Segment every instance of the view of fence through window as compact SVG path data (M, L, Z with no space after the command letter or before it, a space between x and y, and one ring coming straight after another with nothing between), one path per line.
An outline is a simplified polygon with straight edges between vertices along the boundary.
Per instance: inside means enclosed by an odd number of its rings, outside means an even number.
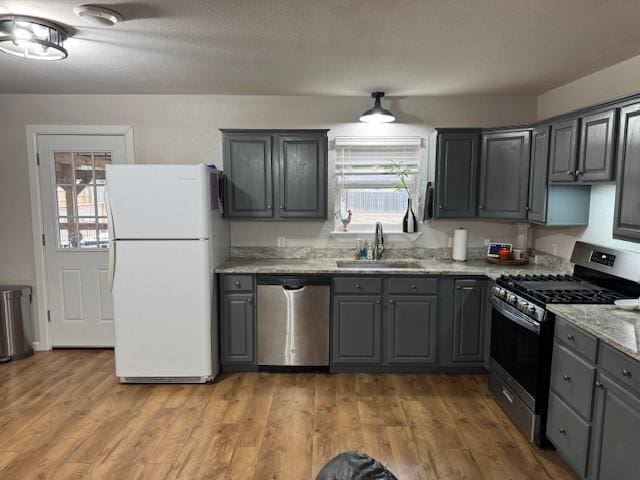
M400 228L406 210L409 193L414 199L417 188L417 178L419 159L419 139L411 138L385 138L379 139L352 138L342 140L336 138L336 187L339 215L341 219L347 217L347 209L352 211L350 229L368 228L379 221L388 226ZM408 191L397 187L401 180L400 171L405 173L404 178Z
M58 230L59 235L58 244L60 248L107 248L109 240L105 199L105 166L111 163L111 152L54 152Z

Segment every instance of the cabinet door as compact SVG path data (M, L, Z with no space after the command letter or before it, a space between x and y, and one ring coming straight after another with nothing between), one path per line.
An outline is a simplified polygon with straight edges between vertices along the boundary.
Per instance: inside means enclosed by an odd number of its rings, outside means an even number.
M350 296L338 295L333 297L332 348L332 358L334 364L380 364L382 359L381 348L381 304L382 298L378 296L354 295Z
M252 134L224 134L223 152L224 170L227 177L225 188L225 215L231 218L236 217L269 218L273 216L272 169L272 137L268 135Z
M620 126L618 139L616 197L613 235L617 238L622 238L636 241L640 241L640 103L622 108L620 116Z
M549 161L549 137L550 127L546 125L537 128L533 130L532 135L530 179L529 180L529 198L527 215L529 220L533 222L543 223L546 222L547 212L548 167Z
M477 216L477 193L478 155L479 133L443 133L438 135L436 174L436 183L437 207L435 213L436 218L468 218Z
M387 339L386 360L389 363L433 364L436 360L436 334L437 296L407 295L405 296L390 296L388 300L388 309L386 335Z
M519 132L502 132L483 134L481 164L479 216L488 218L509 219L526 219L526 209L528 198L528 190L530 159L530 131L521 131Z
M616 128L616 109L603 112L581 117L581 125L578 170L578 180L588 182L614 180L614 143Z
M278 153L277 172L275 176L278 180L277 203L277 216L287 218L326 218L327 214L327 137L323 134L293 134L277 136Z
M454 305L453 344L453 362L482 362L484 358L485 302L486 304L485 282L480 280L455 280Z
M579 122L578 118L555 123L551 127L551 134L549 168L549 181L553 183L557 182L561 183L576 182L578 134Z
M222 351L222 363L228 363L235 364L240 363L251 364L255 363L255 327L254 298L253 294L228 294L223 296L221 327Z
M636 480L640 471L640 399L604 375L600 374L598 380L596 398L596 409L593 425L592 457L589 476L593 480Z

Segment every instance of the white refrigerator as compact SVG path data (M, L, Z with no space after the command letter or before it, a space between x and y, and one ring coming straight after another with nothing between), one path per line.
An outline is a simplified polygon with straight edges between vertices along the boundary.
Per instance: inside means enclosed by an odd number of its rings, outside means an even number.
M228 226L218 211L212 210L211 185L217 180L205 165L108 165L106 173L107 198L111 242L109 268L113 298L116 374L122 382L141 383L202 383L213 379L219 370L217 300L214 269L228 258L229 242Z

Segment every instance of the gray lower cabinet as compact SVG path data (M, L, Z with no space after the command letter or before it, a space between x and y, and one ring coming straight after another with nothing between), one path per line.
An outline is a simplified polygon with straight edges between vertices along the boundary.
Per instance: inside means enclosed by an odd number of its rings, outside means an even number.
M477 216L477 198L480 132L476 130L438 130L436 161L435 204L434 214L435 218L472 218Z
M595 402L596 409L593 421L593 435L590 470L588 477L592 480L636 480L640 474L640 398L618 384L606 375L601 373L598 377Z
M377 295L335 295L333 299L332 344L332 364L380 364L382 360L382 297Z
M637 479L640 471L640 383L633 374L640 373L640 363L599 340L595 337L558 317L556 323L547 424L547 436L555 446L559 453L578 475L589 480L626 480Z
M551 126L550 152L549 167L549 179L550 183L568 183L575 182L577 178L576 173L578 156L579 118L572 118L572 119L555 122Z
M229 218L252 219L300 219L327 218L327 189L328 185L327 172L327 130L235 130L223 129L223 160L226 179L225 186L225 216Z
M618 138L616 196L614 217L613 236L617 238L640 241L640 102L620 109L620 125Z
M527 216L530 158L530 139L531 133L529 129L521 131L513 131L482 133L482 145L480 179L479 217L486 218L525 220Z
M387 328L386 335L387 341L386 356L385 361L390 364L399 363L422 364L432 364L436 362L436 352L437 296L409 295L391 295L388 299L386 323Z
M485 316L487 299L486 292L486 281L474 279L457 279L454 284L453 348L452 359L454 363L464 363L471 362L478 363L484 361L484 350Z
M614 169L615 161L614 157L617 113L615 109L604 111L580 117L581 124L578 166L576 174L578 180L584 182L610 181L614 180Z
M222 295L221 322L221 359L223 365L243 364L248 366L256 364L255 347L255 310L253 293L230 293Z

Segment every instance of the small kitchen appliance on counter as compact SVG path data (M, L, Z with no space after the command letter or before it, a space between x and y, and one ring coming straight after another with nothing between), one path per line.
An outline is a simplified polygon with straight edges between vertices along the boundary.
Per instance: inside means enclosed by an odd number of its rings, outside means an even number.
M499 404L531 441L541 445L547 445L545 433L555 319L555 315L545 309L548 304L612 304L619 299L632 297L637 299L640 294L640 254L576 241L571 260L575 264L573 275L512 275L500 277L492 289L490 300L492 308L489 387Z

